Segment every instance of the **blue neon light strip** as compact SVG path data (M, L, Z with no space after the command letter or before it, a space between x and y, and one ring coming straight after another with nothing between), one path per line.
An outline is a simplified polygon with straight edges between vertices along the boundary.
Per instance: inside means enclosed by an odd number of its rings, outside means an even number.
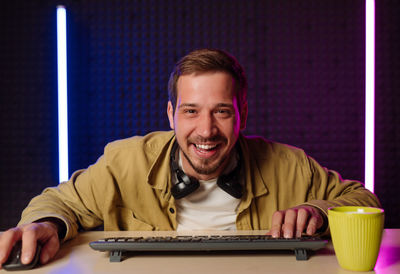
M66 10L64 6L57 6L57 53L58 75L58 121L59 153L59 182L67 181L69 177L68 170L68 119L67 96L67 51L66 47L67 43L66 32Z
M373 192L374 192L374 156L375 134L375 0L366 0L365 13L366 11L365 32L365 74L365 184L366 188Z

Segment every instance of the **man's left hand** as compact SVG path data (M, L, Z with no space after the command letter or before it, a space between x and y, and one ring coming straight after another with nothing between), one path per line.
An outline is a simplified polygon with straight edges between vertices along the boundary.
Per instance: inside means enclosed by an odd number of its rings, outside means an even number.
M321 228L324 224L324 219L323 214L318 208L310 206L298 206L285 210L277 211L273 213L271 228L268 234L275 238L280 237L290 238L297 237L301 237L303 232L310 236L316 233L317 229Z

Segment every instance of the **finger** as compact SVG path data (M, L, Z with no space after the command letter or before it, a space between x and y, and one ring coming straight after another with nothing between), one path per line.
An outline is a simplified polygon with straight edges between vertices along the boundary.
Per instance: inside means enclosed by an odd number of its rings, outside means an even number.
M22 245L21 258L21 262L24 264L28 264L31 262L35 255L37 246L38 233L37 224L31 224L27 226L24 229L22 237Z
M17 241L21 239L22 231L18 228L13 228L3 232L0 236L0 265L7 261L7 260L12 248Z
M272 219L270 233L268 234L272 235L272 237L276 238L280 237L281 233L281 230L284 219L285 213L284 215L284 211L277 211L273 213Z
M297 215L296 230L296 237L299 238L303 235L302 234L306 227L308 219L310 214L309 213L306 209L302 208L301 207L298 211Z
M40 262L43 264L47 263L48 261L54 257L59 249L60 245L59 240L57 235L54 235L46 242L42 248L41 254L40 257Z
M310 219L307 227L306 234L310 236L314 234L315 234L315 233L317 229L317 218L314 214Z
M285 215L285 219L284 223L282 227L283 232L283 236L286 238L292 238L294 234L296 221L297 217L297 210L289 209L287 209Z
M311 235L315 234L318 228L322 227L324 221L319 210L316 209L312 211L312 215L309 221L307 228L307 235Z

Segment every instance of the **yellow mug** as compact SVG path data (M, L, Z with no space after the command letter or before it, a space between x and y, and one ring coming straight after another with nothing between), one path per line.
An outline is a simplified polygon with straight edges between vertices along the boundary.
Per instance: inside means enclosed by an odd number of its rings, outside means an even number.
M372 271L375 266L380 247L384 223L384 210L379 208L356 206L342 206L328 209L328 218L332 240L336 256L340 266L345 269L355 271Z

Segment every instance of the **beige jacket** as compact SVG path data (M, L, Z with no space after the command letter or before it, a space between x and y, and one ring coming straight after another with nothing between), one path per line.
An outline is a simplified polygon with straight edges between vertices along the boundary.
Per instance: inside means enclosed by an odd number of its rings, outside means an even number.
M63 220L67 228L64 240L74 237L80 228L87 230L103 224L105 230L175 230L177 226L175 202L171 195L170 150L175 139L173 131L151 133L143 137L134 137L113 142L107 145L103 156L93 165L84 170L76 171L68 182L44 190L42 194L32 199L27 208L23 211L20 223L29 223L45 217L55 217ZM242 165L245 172L245 190L237 212L236 225L238 230L270 229L272 214L277 210L282 210L302 204L309 204L319 208L326 213L329 207L341 205L360 205L380 207L378 199L358 182L342 180L338 173L325 169L299 149L281 144L270 142L258 137L248 137L240 136L239 140L243 154Z

